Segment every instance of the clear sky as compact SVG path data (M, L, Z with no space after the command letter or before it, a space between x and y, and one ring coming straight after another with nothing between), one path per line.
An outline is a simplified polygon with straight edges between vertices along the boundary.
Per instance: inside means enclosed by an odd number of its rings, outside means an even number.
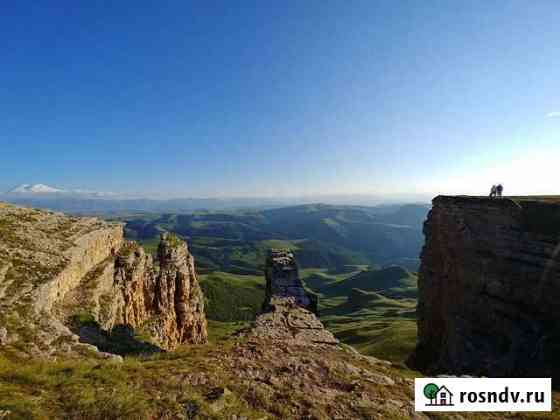
M3 1L0 8L0 190L21 183L44 183L58 187L182 196L270 196L347 193L486 193L492 183L503 182L507 193L559 193L560 123L560 1L447 1L324 1L301 0L289 1L21 1Z

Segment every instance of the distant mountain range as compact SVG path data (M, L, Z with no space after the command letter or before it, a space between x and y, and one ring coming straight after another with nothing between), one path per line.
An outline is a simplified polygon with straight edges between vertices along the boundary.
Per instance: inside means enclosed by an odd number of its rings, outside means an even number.
M113 218L126 223L125 232L128 238L138 240L148 247L157 244L160 232L171 231L187 239L191 251L197 259L197 269L207 271L225 271L238 274L261 274L267 250L272 247L289 248L293 250L301 267L327 267L339 269L348 265L377 265L398 264L415 271L418 267L418 259L423 240L422 225L429 210L428 205L412 205L396 206L390 210L385 206L375 207L353 206L338 206L315 204L270 209L229 212L197 212L189 214L138 214Z
M219 210L241 208L250 208L273 207L283 204L278 200L262 198L233 198L229 199L207 198L189 198L155 199L139 195L94 191L82 189L65 189L54 187L44 184L21 184L0 195L0 200L24 206L43 208L59 211L74 213L86 213L95 214L133 212L190 212L198 210Z
M21 197L25 196L30 197L40 197L42 198L68 196L82 197L103 198L126 198L125 195L109 192L102 192L80 189L62 189L39 183L40 184L22 184L15 187L6 192L4 195Z
M388 212L393 212L396 204L406 202L429 203L430 199L427 195L385 197L372 195L325 195L301 197L283 197L279 198L261 197L215 198L178 198L158 199L136 194L137 195L95 191L83 189L67 189L50 186L46 184L21 184L0 195L0 201L9 202L23 206L41 208L72 213L87 214L100 214L129 212L184 213L201 210L214 211L245 209L269 209L297 205L320 203L339 205L378 206L385 203Z

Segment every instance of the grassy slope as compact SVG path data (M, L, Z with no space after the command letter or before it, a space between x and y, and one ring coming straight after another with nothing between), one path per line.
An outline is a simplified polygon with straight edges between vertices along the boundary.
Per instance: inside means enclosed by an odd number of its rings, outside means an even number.
M272 387L265 382L240 380L240 371L228 367L227 358L239 353L232 340L218 344L187 346L176 351L141 357L128 357L121 363L86 358L61 361L13 360L0 355L0 417L7 419L86 419L90 420L203 419L245 418L250 419L295 418L290 410L300 406L298 418L331 419L327 413L329 409L321 399L311 399L304 390L291 388L291 382L284 372L290 369L290 358L277 364L282 367L273 372L269 359L253 358L252 371L287 379L275 381ZM381 373L397 379L398 383L389 390L384 386L362 382L342 369L349 360L360 368L371 369L371 365L361 364L343 353L335 354L322 352L319 368L327 365L332 378L342 385L359 382L361 387L368 387L368 394L380 399L412 397L410 388L399 381L400 377L418 376L415 372L392 368L381 368ZM560 413L514 413L506 418L525 419L559 419ZM318 357L315 351L291 350L290 356L310 363ZM384 418L405 419L401 416L389 416L390 412L377 410L363 413L359 418ZM470 419L505 418L505 413L468 413L464 417ZM214 400L211 396L216 387L229 390L222 399ZM351 399L356 397L356 391L349 390L341 398ZM553 393L553 406L557 407L560 402L558 393ZM441 412L437 419L456 418ZM250 354L253 347L249 346L243 352Z
M416 340L416 330L415 313L416 299L408 297L415 289L415 276L401 269L390 268L385 270L364 271L339 274L330 274L325 270L302 270L302 276L308 287L319 295L319 308L322 321L341 341L354 347L363 353L397 362L403 362L413 350ZM384 295L366 290L383 291ZM397 296L393 299L386 296Z
M0 355L0 418L4 409L12 413L6 419L46 419L62 418L111 420L116 419L183 418L188 409L198 414L200 418L222 418L216 413L205 396L210 387L192 385L184 378L194 375L211 375L223 386L228 386L233 379L207 360L215 345L204 346L190 346L179 351L145 357L130 357L122 364L86 359L76 359L59 362L25 361L10 360ZM252 418L260 418L265 413L252 407L236 395L232 394L227 397L228 409L232 412Z
M235 333L250 326L250 321L220 321L208 319L208 323L209 343L217 343L222 342L229 339Z
M206 299L206 312L209 319L216 321L227 322L248 321L254 319L264 300L264 295L265 279L261 276L237 275L229 273L219 272L199 276L199 280Z

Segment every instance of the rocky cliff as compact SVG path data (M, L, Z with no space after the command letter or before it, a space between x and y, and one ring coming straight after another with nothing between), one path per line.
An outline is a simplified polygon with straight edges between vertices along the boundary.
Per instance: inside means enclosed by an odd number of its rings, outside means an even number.
M162 237L156 262L139 245L123 240L122 225L103 222L94 218L76 218L57 213L21 208L0 203L0 347L4 350L43 356L61 353L97 350L92 345L112 353L115 348L113 331L126 331L128 346L144 349L143 340L152 348L171 349L182 343L201 343L206 341L207 335L202 294L196 276L193 259L185 243L175 237L167 236Z
M265 265L266 289L266 296L263 305L264 310L270 309L270 303L273 298L287 297L291 297L297 305L307 309L315 313L317 312L317 296L306 291L299 276L299 271L297 263L292 252L288 250L276 249L271 249L268 253Z
M189 253L185 242L178 239L172 235L164 234L158 248L159 271L155 277L154 304L154 310L161 321L162 329L158 331L158 335L168 348L172 348L181 343L203 343L207 341L207 327L204 312L204 299L196 275L193 256Z
M189 252L185 242L170 234L163 234L159 245L156 261L144 252L143 248L133 242L126 242L117 252L114 259L109 262L108 282L103 281L104 270L98 271L101 275L97 279L88 279L84 287L76 289L78 293L88 290L98 290L95 294L100 297L93 304L82 304L81 307L91 308L95 319L99 324L101 332L112 331L117 328L128 327L143 335L149 337L151 342L163 349L170 350L183 343L203 343L207 341L207 326L204 311L204 299L196 275L193 257ZM87 339L94 345L102 342L106 347L111 345L104 338L104 334L92 334L91 328ZM78 330L84 332L84 327L80 326Z
M271 249L268 254L265 267L266 287L265 299L262 306L264 310L257 318L249 334L250 336L283 342L282 346L291 343L297 343L301 345L312 344L338 344L338 340L323 325L316 315L317 309L317 298L305 290L303 283L299 277L297 263L292 253L287 250Z
M418 367L432 371L500 376L517 376L522 377L558 375L558 364L555 360L560 341L560 328L557 321L560 313L560 203L524 199L518 200L439 196L433 200L433 207L424 226L426 240L421 257L422 262L419 275L418 340L416 352L412 360Z

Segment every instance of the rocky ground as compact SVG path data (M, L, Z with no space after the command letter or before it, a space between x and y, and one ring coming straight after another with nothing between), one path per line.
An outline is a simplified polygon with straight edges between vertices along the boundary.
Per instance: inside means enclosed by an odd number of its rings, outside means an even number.
M536 413L536 415L512 413L450 414L427 415L413 412L413 372L400 366L358 354L345 346L288 342L246 337L233 337L216 344L183 346L175 351L142 356L125 357L123 362L103 361L84 358L66 359L56 362L28 361L24 363L0 357L0 409L6 413L5 419L210 419L244 420L285 419L448 419L489 419L560 418L555 414Z
M413 410L413 380L389 362L361 355L348 347L339 345L312 312L297 306L292 298L272 299L272 311L262 314L250 328L214 345L185 346L174 352L155 353L104 362L82 357L49 364L33 361L24 363L13 358L0 359L0 407L9 412L8 418L30 417L35 418L174 418L180 419L209 418L245 419L288 418L327 419L397 418L402 419L425 417ZM84 387L77 392L76 386Z
M102 222L93 218L76 218L57 213L21 208L0 203L0 345L2 349L34 355L50 355L60 350L62 340L79 351L85 348L52 313L52 307L65 293L75 287L89 270L109 256L123 242L122 227Z

